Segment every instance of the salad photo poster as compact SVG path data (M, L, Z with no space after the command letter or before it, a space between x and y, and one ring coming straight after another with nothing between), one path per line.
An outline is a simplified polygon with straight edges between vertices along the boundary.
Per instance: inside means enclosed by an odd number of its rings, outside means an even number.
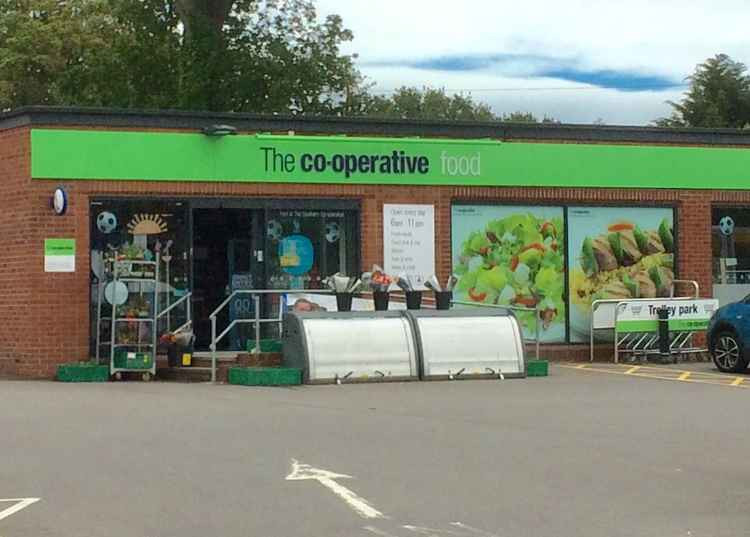
M534 207L478 205L453 205L452 210L452 241L453 271L459 278L454 291L455 299L461 301L527 307L539 306L542 322L540 326L540 341L561 342L565 341L564 266L564 220L562 207ZM516 312L526 337L533 338L535 330L535 312Z
M669 297L674 277L674 250L673 209L666 208L569 207L568 212L569 278L570 292L570 338L572 342L588 341L590 332L591 302L597 299L619 299Z

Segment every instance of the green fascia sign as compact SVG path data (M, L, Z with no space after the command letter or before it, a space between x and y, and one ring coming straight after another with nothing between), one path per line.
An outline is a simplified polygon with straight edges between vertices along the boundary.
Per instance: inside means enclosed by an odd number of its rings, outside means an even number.
M750 189L750 149L738 148L677 147L564 143L503 143L487 140L461 140L311 136L247 135L214 137L201 134L75 130L33 129L31 133L31 169L33 179L74 180L111 180L371 184L422 185L712 189Z

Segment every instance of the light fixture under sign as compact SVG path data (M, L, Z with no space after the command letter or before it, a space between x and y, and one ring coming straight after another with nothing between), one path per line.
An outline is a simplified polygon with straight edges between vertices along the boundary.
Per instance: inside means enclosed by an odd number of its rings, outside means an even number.
M237 135L237 128L233 126L224 124L215 124L203 128L202 133L208 136L216 136Z
M66 213L68 205L68 201L67 194L63 188L56 188L52 195L51 202L51 206L54 211L56 215L60 216Z

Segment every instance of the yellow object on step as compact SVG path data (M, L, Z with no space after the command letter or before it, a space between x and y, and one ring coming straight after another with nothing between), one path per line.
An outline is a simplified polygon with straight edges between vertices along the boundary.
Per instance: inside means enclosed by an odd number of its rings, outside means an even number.
M183 353L182 358L182 366L191 366L192 364L192 354L190 353Z

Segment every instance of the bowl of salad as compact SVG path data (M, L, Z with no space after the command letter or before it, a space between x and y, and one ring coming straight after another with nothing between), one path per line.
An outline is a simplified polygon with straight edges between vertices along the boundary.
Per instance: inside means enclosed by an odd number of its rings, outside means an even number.
M559 341L564 339L565 331L564 276L564 231L562 218L540 218L529 212L523 212L491 220L481 229L474 230L466 236L454 261L454 272L459 278L454 291L457 300L462 301L533 309L538 308L541 324L540 340ZM533 311L516 310L515 313L522 325L526 336L534 336L536 320Z

